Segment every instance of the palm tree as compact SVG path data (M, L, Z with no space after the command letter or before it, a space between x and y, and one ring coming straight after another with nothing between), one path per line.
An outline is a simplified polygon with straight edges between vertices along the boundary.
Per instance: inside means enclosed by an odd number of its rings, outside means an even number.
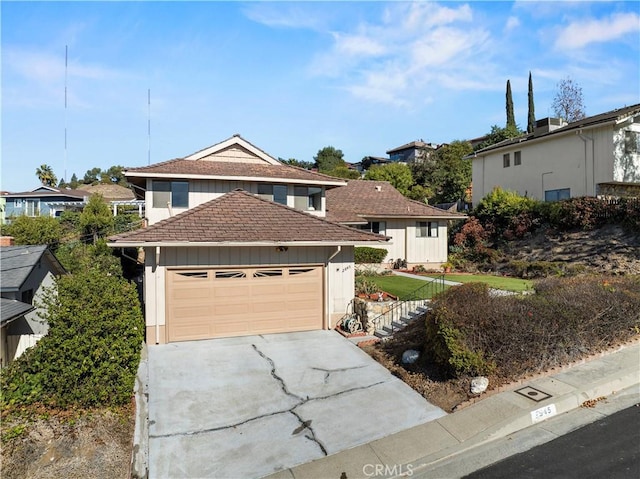
M55 186L57 182L57 178L53 172L52 168L49 165L43 164L38 168L36 170L36 175L44 186Z

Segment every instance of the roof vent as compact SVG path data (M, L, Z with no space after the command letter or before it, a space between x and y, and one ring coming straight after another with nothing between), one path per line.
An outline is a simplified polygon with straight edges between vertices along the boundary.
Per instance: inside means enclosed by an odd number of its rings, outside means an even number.
M562 127L568 125L562 118L556 118L548 117L537 121L534 130L534 136L536 136L551 132Z
M376 191L380 192L382 188L382 186L378 185L375 186Z

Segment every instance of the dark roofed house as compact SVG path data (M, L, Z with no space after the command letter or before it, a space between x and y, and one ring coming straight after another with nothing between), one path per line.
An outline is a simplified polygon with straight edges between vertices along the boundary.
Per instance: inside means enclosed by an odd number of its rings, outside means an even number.
M344 315L354 296L354 247L358 245L387 244L385 236L357 230L326 219L326 192L347 184L344 180L284 164L238 135L230 138L185 157L151 165L124 169L125 176L146 203L145 208L149 226L143 229L111 237L109 245L114 248L137 247L145 251L144 289L147 344L224 337L333 328Z
M438 148L438 145L427 143L422 140L417 140L389 150L385 152L389 155L389 159L393 162L411 163L423 161L430 153Z
M29 347L33 346L48 331L48 325L42 321L38 313L37 303L41 298L45 288L53 285L55 277L65 273L64 269L57 259L45 245L32 245L28 246L0 246L0 294L3 299L2 304L2 338L1 343L2 351L1 358L3 366L15 359Z
M387 181L349 180L347 186L336 188L327 192L327 219L367 231L382 234L391 238L390 244L382 246L388 250L386 265L390 267L398 259L407 261L408 268L419 265L433 269L439 268L448 259L448 221L464 219L464 215L449 212L405 197Z

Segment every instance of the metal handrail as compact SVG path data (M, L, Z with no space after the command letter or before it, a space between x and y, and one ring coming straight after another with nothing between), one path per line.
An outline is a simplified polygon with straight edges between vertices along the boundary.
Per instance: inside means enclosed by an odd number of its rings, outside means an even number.
M391 334L395 333L396 327L394 323L401 318L406 316L418 306L414 303L417 301L424 305L430 300L423 297L427 296L425 292L431 290L430 297L444 290L444 275L440 275L435 277L403 298L400 302L394 304L385 312L380 314L371 320L376 330L383 328L386 326L391 328Z

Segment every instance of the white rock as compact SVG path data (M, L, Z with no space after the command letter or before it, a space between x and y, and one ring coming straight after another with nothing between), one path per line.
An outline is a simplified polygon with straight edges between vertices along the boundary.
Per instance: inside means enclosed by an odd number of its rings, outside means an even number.
M405 351L402 356L402 363L405 364L412 364L416 362L420 355L419 351L410 349Z
M486 390L489 384L489 382L488 378L484 377L475 377L471 382L471 393L474 394L480 394Z

